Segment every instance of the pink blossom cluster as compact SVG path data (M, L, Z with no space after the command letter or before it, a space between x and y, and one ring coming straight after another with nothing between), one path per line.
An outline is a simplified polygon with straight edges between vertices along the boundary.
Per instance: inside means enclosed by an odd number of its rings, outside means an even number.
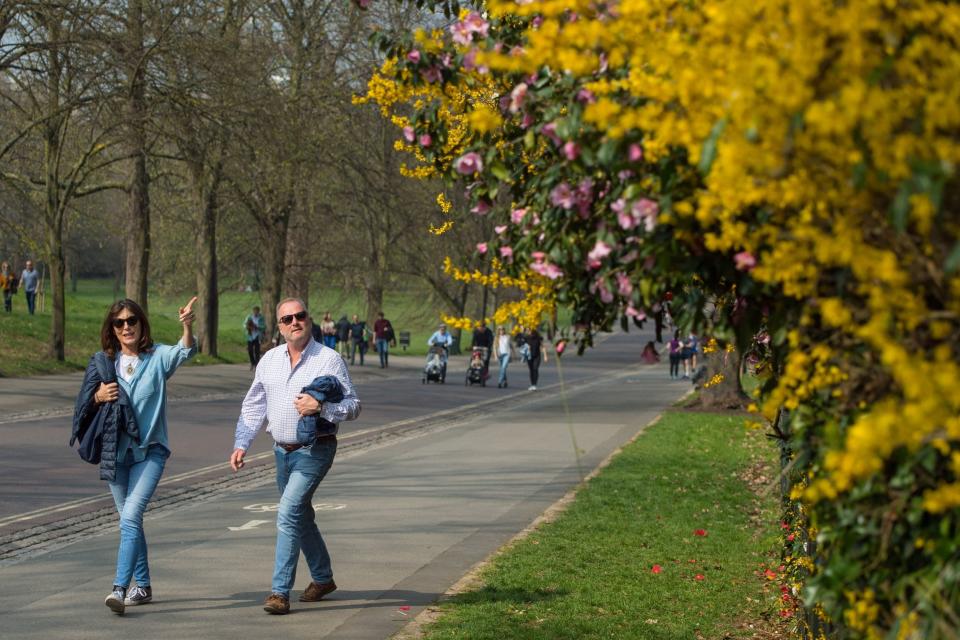
M464 19L452 25L449 30L455 43L465 46L469 45L473 40L473 35L477 34L481 37L486 37L489 30L489 25L478 12L470 12Z

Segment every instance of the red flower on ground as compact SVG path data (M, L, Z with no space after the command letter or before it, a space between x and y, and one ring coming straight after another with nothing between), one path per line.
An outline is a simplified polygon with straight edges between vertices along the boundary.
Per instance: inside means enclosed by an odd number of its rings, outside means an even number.
M767 568L764 572L765 577L769 580L773 580L776 579L777 575L775 572Z
M651 571L655 574L658 574L662 573L662 569L661 565L657 564L654 564Z
M708 536L707 535L707 531L703 529L697 529L693 532L695 536L704 537Z
M697 574L693 577L698 581L703 581L705 578L706 577L702 574Z

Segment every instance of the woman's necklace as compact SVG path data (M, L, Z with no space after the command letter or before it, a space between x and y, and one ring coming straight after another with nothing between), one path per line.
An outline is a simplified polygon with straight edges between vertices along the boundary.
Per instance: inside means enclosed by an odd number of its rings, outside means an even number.
M138 356L129 356L124 354L121 359L126 362L125 371L128 376L132 376L135 370L136 366L138 362Z

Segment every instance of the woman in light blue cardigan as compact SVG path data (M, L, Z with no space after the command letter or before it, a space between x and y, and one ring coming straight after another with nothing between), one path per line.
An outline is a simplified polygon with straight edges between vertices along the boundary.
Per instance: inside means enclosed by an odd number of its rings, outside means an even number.
M192 307L197 298L193 297L179 312L179 320L183 326L182 339L174 346L154 344L151 337L149 322L142 308L134 301L127 299L116 302L108 312L101 329L102 350L115 362L118 382L110 384L101 384L92 400L98 404L117 400L121 386L128 397L137 421L140 441L136 441L123 431L118 435L115 478L109 485L120 516L120 537L116 573L111 593L105 598L105 605L121 616L126 606L144 604L152 600L145 536L143 532L143 514L157 486L170 453L165 412L166 400L166 382L177 368L197 352L192 332L194 317ZM137 586L127 592L132 578L136 580Z

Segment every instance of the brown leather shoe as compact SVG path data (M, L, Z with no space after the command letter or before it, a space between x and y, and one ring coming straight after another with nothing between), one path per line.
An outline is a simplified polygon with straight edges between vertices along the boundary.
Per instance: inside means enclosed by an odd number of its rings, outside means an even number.
M330 582L319 584L315 582L311 582L300 597L299 600L302 602L313 602L320 601L323 597L337 589L335 582L331 580Z
M264 603L264 610L270 614L283 615L289 613L289 601L287 597L276 593L271 593L266 599Z

